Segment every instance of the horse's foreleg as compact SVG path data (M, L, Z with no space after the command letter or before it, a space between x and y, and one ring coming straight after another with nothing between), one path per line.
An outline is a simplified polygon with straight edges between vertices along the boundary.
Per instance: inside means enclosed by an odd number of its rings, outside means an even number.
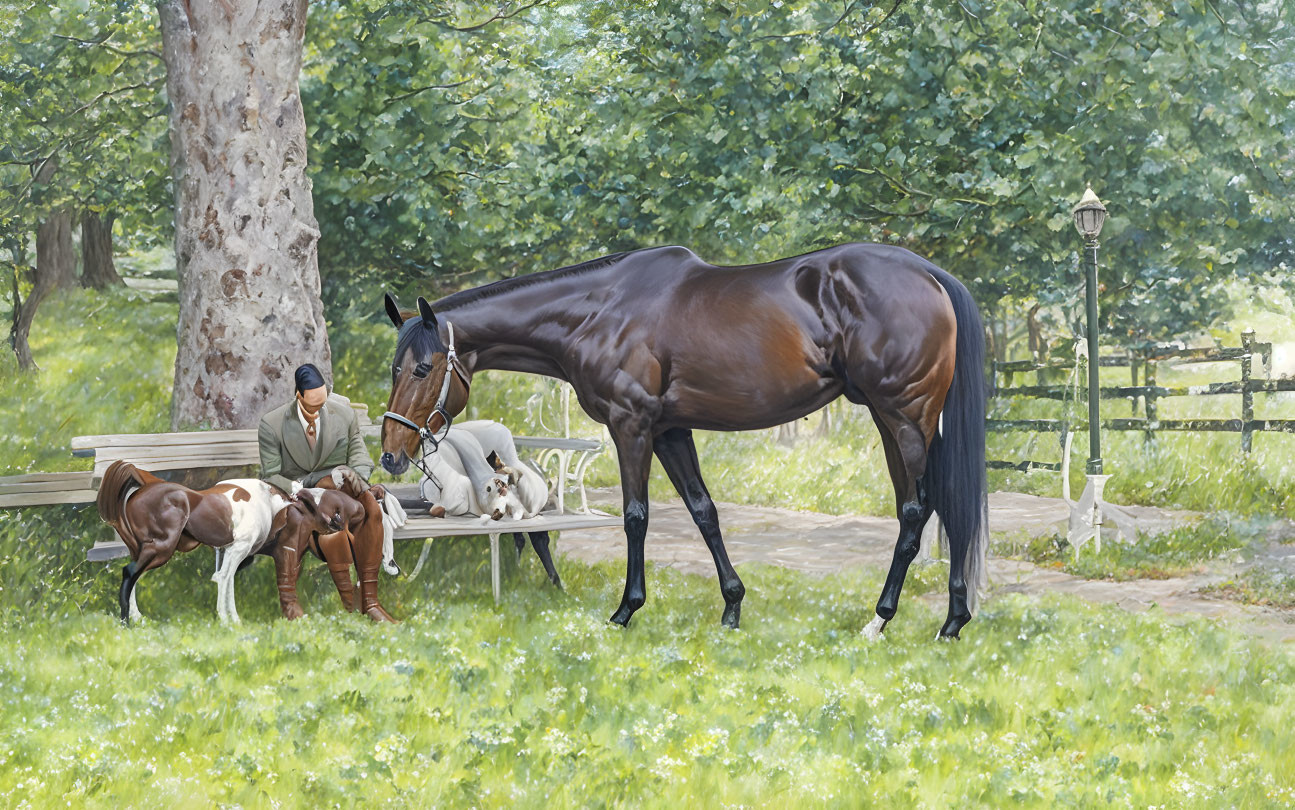
M626 627L634 614L646 601L644 545L648 521L648 487L652 450L651 436L645 425L643 430L629 431L623 428L612 433L617 449L622 483L624 524L627 542L627 567L626 584L621 603L609 621ZM633 417L627 414L625 420L613 418L611 423L624 425L624 421L633 421Z
M722 622L725 626L736 629L740 622L741 605L745 592L745 588L729 559L723 541L716 508L702 478L691 431L673 428L657 438L654 445L655 452L676 489L684 501L711 553L715 563L725 604Z

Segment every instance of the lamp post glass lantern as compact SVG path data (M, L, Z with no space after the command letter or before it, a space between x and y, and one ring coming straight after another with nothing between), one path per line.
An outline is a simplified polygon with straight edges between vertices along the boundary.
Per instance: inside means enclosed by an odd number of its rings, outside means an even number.
M1097 261L1098 239L1108 211L1089 186L1073 212L1075 225L1091 254L1091 260L1086 269L1087 346L1088 354L1089 380L1088 387L1090 450L1086 471L1089 475L1100 475L1103 471L1100 444L1100 426L1099 351L1097 330L1098 322L1097 289Z

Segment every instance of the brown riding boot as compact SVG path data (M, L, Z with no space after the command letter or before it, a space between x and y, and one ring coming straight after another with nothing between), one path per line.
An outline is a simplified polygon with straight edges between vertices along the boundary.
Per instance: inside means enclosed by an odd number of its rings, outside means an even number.
M282 614L287 620L294 620L305 616L304 611L299 604L296 586L301 568L296 549L280 549L273 555L276 566L276 575Z
M375 622L398 623L380 604L377 591L379 570L381 566L383 540L381 510L375 497L366 491L359 500L365 505L365 520L353 535L353 549L360 580L360 591L361 611Z
M351 575L352 553L348 534L345 530L327 535L320 535L317 540L320 552L325 561L346 612L356 611L356 603L353 580Z
M356 605L353 580L351 574L351 566L346 563L328 563L327 567L337 589L344 608L348 613L356 611Z

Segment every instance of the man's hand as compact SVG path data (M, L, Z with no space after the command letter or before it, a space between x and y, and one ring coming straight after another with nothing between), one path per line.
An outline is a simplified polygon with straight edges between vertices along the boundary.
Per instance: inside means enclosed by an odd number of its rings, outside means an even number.
M358 498L364 491L364 482L354 470L345 465L338 465L331 473L332 482L336 488L354 497Z

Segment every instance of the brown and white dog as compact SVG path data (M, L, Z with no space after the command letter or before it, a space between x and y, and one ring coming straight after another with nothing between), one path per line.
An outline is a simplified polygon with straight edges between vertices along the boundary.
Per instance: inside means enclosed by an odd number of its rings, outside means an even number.
M163 480L128 463L118 461L109 466L100 485L97 501L99 515L116 530L130 551L131 561L124 567L119 599L123 623L140 617L133 589L144 572L165 565L177 551L186 552L204 544L224 551L222 562L213 579L218 585L217 612L222 621L239 622L233 588L234 574L247 557L267 549L277 514L289 509L321 533L334 533L344 528L339 504L326 503L327 511L320 509L319 499L310 495L296 498L259 479L230 479L201 492Z

